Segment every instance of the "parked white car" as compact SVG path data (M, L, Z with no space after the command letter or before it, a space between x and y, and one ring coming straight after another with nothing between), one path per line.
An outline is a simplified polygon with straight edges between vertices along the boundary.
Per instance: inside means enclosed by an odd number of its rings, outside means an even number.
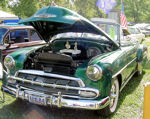
M150 24L146 23L140 23L142 24L138 24L134 25L134 27L139 28L142 33L146 36L150 36L150 27L149 29Z
M137 39L144 39L145 37L145 36L138 27L133 26L129 26L128 29L129 33L130 31L130 36L131 36Z

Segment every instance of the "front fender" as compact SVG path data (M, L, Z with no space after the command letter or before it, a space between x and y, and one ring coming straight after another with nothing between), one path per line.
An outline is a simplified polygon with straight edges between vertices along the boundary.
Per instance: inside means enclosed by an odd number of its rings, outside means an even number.
M98 62L97 65L101 67L103 72L102 71L103 75L101 79L97 81L93 81L88 78L86 74L87 64L83 66L83 65L79 67L78 68L75 74L75 77L77 77L83 80L83 81L85 85L85 87L88 87L98 89L100 92L100 97L98 98L103 98L109 95L110 93L111 85L113 81L112 78L112 67L111 69L112 65L109 63L102 63Z
M14 59L15 63L15 67L13 67L9 68L9 70L11 75L14 75L17 70L23 69L24 63L29 55L30 54L34 52L36 52L34 51L44 46L33 46L35 47L30 47L21 49L14 52L8 55L10 56Z

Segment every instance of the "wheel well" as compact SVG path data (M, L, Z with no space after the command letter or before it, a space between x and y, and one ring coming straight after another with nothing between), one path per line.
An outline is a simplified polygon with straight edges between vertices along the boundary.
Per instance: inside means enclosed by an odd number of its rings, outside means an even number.
M121 88L122 80L122 75L120 73L117 77L117 78L119 82L119 88Z

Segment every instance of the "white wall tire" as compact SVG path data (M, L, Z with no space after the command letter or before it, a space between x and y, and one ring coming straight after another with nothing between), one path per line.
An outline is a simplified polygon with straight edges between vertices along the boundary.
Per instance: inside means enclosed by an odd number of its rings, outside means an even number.
M114 83L112 85L110 97L111 98L110 101L110 106L109 104L110 111L111 113L115 112L117 106L119 95L119 84L118 79L115 79Z
M102 116L106 117L115 112L117 107L119 96L119 82L117 78L116 78L113 83L111 88L110 95L110 104L106 107L103 109L97 111L99 115L100 114Z

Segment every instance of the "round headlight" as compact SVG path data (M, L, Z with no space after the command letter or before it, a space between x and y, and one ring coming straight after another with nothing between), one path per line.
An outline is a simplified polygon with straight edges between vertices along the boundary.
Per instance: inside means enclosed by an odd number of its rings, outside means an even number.
M15 62L13 58L10 56L6 56L4 60L4 65L7 69L12 68L15 66Z
M89 65L86 71L87 77L92 80L95 81L99 80L100 78L101 80L102 74L102 69L97 65L91 65L90 67Z

